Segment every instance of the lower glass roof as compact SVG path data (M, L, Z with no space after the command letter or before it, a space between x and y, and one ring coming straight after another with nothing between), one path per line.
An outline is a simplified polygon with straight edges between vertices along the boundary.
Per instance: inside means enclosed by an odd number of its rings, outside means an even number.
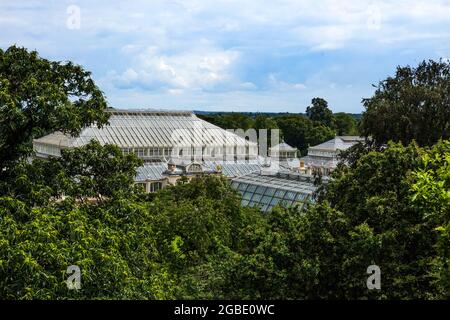
M262 175L259 173L252 173L247 175L232 179L232 187L239 191L242 196L242 205L247 206L258 206L265 212L270 210L273 206L278 205L286 207L305 202L312 201L311 196L317 188L309 178L302 179L300 176L293 177L292 175Z

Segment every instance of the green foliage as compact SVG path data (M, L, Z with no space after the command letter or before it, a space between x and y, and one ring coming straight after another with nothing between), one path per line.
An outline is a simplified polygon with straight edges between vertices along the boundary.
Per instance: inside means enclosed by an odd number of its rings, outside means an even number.
M358 126L357 120L351 115L346 113L340 112L342 113L338 113L334 114L334 120L337 132L337 135L359 135L357 126Z
M271 148L271 130L275 129L279 129L278 125L275 119L262 114L255 116L254 127L256 131L258 139L260 139L260 130L267 130L267 146Z
M273 129L278 129L278 127L277 123L275 119L261 114L262 115L257 115L255 119L254 126L255 130L266 129L268 130Z
M413 173L414 182L412 186L413 195L412 200L422 211L426 212L426 218L433 221L438 227L435 229L441 234L437 245L439 256L434 262L436 272L435 276L439 279L438 283L441 288L443 296L450 298L450 140L440 142L436 145L427 153L422 156L423 166L415 171Z
M133 191L134 177L136 174L136 168L143 164L142 160L133 154L123 155L121 150L117 146L111 145L106 145L102 147L99 142L93 140L88 144L75 150L73 149L64 150L61 157L51 161L56 162L56 167L62 167L62 171L58 171L53 168L47 173L56 175L60 181L58 181L59 185L64 185L62 192L67 195L80 198L85 197L128 197Z
M224 177L206 176L201 178L195 178L190 183L179 185L161 190L149 205L150 211L155 212L152 224L155 231L155 238L161 259L168 268L178 279L178 285L176 290L178 298L217 298L222 294L211 284L218 280L214 278L219 274L215 269L223 263L224 253L234 247L237 240L235 235L240 229L261 217L260 213L257 209L244 208L240 207L240 199L236 191L232 189Z
M317 204L308 206L306 210L276 208L250 231L244 229L238 236L241 242L223 268L227 271L222 271L226 280L221 289L231 298L270 299L432 299L448 297L449 278L448 269L448 218L449 206L442 194L448 195L448 181L443 171L448 172L448 141L436 146L431 152L421 149L415 144L405 147L398 144L391 144L383 151L364 150L351 167L341 166L326 187ZM381 290L369 290L366 285L367 267L375 264L381 268ZM436 184L429 186L427 180L421 181L423 169L436 179ZM414 199L429 199L421 206L411 201L412 194L418 190L424 191ZM430 162L423 161L429 157L436 160L434 167L438 172L430 172ZM436 212L437 218L433 218L430 212ZM437 193L434 197L429 189Z
M142 160L138 159L134 154L123 155L120 149L116 146L110 145L102 146L94 140L80 148L63 150L61 157L46 160L34 159L32 163L25 161L19 161L13 169L5 173L5 181L0 181L0 194L7 194L23 201L31 206L45 204L52 200L65 196L70 196L79 200L100 201L105 197L126 198L139 191L134 187L134 177L138 166L142 164Z
M326 101L320 98L313 98L312 105L308 107L307 112L308 118L300 114L280 114L276 115L258 114L254 117L243 114L235 113L211 115L200 115L199 117L224 129L242 129L246 130L252 128L258 132L259 129L280 129L283 137L286 142L298 148L304 155L309 145L316 145L333 138L335 134L342 135L359 135L358 128L358 123L354 116L346 113L337 113L333 115L328 106Z
M241 208L239 195L230 186L225 178L210 176L195 178L192 182L163 189L149 200L126 183L100 190L100 183L108 185L123 174L122 182L133 178L135 172L129 167L139 164L131 159L127 159L113 147L92 143L85 147L66 152L67 168L62 158L31 164L29 169L44 164L59 170L49 181L51 187L46 199L38 203L24 194L14 197L6 196L0 197L0 298L11 299L62 299L66 298L89 299L95 298L138 299L207 298L223 297L218 284L224 282L220 276L221 265L236 244L235 233L261 219L261 214L257 209ZM80 266L82 273L82 287L80 291L68 290L65 282L67 275L64 270L71 265ZM33 183L28 184L32 194L45 185L40 177L33 177ZM55 192L65 193L65 201L58 196L48 197ZM101 198L91 198L100 191L104 193ZM113 170L110 182L106 176ZM24 171L23 176L34 172Z
M105 203L99 206L91 205L78 205L71 199L29 211L25 205L19 201L3 197L0 201L0 295L1 299L54 299L67 298L86 299L111 298L115 299L134 298L170 298L173 281L162 267L154 263L156 253L148 212L144 206L125 201ZM65 282L68 276L65 272L69 265L78 265L81 270L81 291L68 290Z
M332 112L328 107L328 102L321 98L312 98L311 105L306 108L306 114L309 119L315 122L321 123L323 125L334 129L334 120Z
M441 138L446 139L450 138L450 63L442 60L437 62L432 60L424 61L415 68L409 66L397 68L395 77L389 77L378 84L374 97L362 100L366 109L363 115L361 125L362 135L371 136L378 144L383 144L390 140L402 142L406 144L414 140L421 146L431 146Z
M212 116L207 116L203 115L199 116L201 118L220 127L224 129L243 129L244 131L250 128L254 128L254 124L255 120L251 117L240 113L236 113L231 113L219 114Z
M361 156L352 169L348 170L338 170L327 187L325 200L329 202L331 207L346 214L351 226L356 227L365 224L371 229L380 245L379 249L371 248L369 256L373 258L374 263L380 266L383 276L383 289L380 293L380 297L393 298L428 298L437 291L429 276L429 266L436 253L434 247L437 235L433 230L436 226L433 222L425 219L426 213L418 209L411 202L409 197L411 186L409 178L410 172L420 166L421 162L420 157L421 151L414 143L406 148L399 145L392 144L382 152L369 152Z
M149 199L124 186L124 192L112 192L100 201L91 202L69 195L65 200L51 199L31 207L26 197L0 197L0 297L10 299L116 298L121 299L209 299L213 298L234 299L424 299L445 297L448 292L448 192L448 166L449 140L427 151L414 144L406 147L393 143L383 151L364 150L351 167L341 166L335 173L317 204L303 208L276 208L263 216L257 209L240 207L240 198L224 178L213 176L197 177L190 182L161 190ZM83 149L76 149L66 154L70 166L66 168L59 162L59 175L68 176L66 169L74 176L82 172L87 176L96 171L84 171L86 162L95 167L105 160L105 170L116 170L131 179L134 173L121 153L94 143ZM65 269L72 264L82 267L82 291L67 290ZM373 264L379 265L382 272L382 290L368 290L366 286L366 268ZM93 182L87 184L74 181L81 193L91 196L96 182L92 175ZM42 188L43 184L31 184L31 188ZM70 184L56 184L63 190ZM46 164L57 164L56 158Z
M106 123L109 115L103 111L106 109L106 102L101 91L94 83L89 72L70 62L64 63L49 61L38 56L37 52L33 51L29 52L25 49L13 46L4 51L0 49L0 168L4 168L10 162L30 153L32 139L39 135L53 131L61 131L73 134L79 133L83 126L95 123L100 126Z
M298 148L302 154L305 154L307 149L311 145L316 145L333 138L335 134L334 130L321 124L316 124L304 116L292 115L287 115L276 118L277 125L281 130L285 141L289 144Z

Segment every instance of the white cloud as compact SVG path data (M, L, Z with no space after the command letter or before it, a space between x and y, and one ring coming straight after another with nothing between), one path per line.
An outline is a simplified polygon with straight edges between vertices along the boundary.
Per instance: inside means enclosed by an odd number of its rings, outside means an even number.
M223 50L209 46L193 47L190 51L185 51L172 54L167 54L161 53L156 47L148 47L141 51L134 59L133 66L120 74L116 72L112 73L112 81L118 85L128 87L135 86L148 88L157 87L164 87L170 89L211 89L220 84L226 84L235 80L233 73L233 67L239 57L239 52L232 50ZM136 47L130 46L126 46L125 52L130 52L131 47L133 52ZM248 86L248 84L244 84L243 87Z
M303 90L307 88L306 84L300 83L293 83L285 81L279 79L278 75L271 73L268 77L268 82L270 86L269 90L270 89L273 89L279 91L292 91Z
M271 1L241 0L151 0L136 0L125 2L110 0L75 0L81 11L81 29L75 32L66 28L66 7L74 3L70 0L29 1L0 0L0 45L3 49L14 43L37 50L45 57L57 60L71 60L93 71L93 75L112 103L124 106L153 99L164 103L166 96L174 108L176 104L223 105L227 104L272 106L279 105L294 106L298 101L308 101L313 96L331 94L345 107L361 108L360 99L373 89L369 85L386 77L397 65L440 56L447 57L450 50L450 0L360 0L275 0ZM139 100L131 98L135 91L139 91ZM339 66L340 70L332 70L331 65ZM336 90L329 89L334 82Z

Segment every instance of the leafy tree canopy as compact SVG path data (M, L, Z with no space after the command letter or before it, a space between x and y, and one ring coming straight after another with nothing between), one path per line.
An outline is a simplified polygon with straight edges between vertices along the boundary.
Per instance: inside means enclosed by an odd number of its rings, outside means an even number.
M102 93L91 78L90 72L86 71L81 67L70 62L65 63L50 61L40 57L36 51L31 51L11 45L6 51L0 49L0 168L4 168L11 162L30 153L32 139L40 135L54 131L61 131L77 135L83 127L95 123L100 126L106 123L109 115L103 111L106 109L106 102Z
M440 142L432 148L430 152L426 153L422 156L423 166L413 172L412 200L420 209L426 213L426 218L434 221L438 226L436 230L439 232L440 236L437 246L439 257L433 263L435 272L434 276L439 279L438 283L443 297L450 298L450 199L450 140Z
M317 97L312 99L311 105L306 108L306 114L309 119L313 121L318 122L326 126L333 128L334 126L334 121L332 112L329 108L326 100Z
M448 184L446 163L450 146L448 141L438 144L433 150L421 149L415 144L405 147L392 143L383 151L365 151L352 167L342 166L337 170L317 204L311 205L305 210L276 208L267 214L266 219L251 232L239 233L240 245L223 267L225 280L222 288L230 298L281 299L430 299L448 297L448 269ZM369 265L378 265L381 270L382 283L381 290L369 290L366 285L367 275L366 270ZM414 195L416 201L410 201ZM435 181L430 185L427 181Z
M281 130L284 140L289 144L298 148L302 154L305 154L307 149L311 145L316 145L325 141L331 139L335 136L334 130L324 125L314 123L304 116L292 115L287 116L283 116L276 118L277 125Z
M373 97L362 100L366 110L363 115L361 125L361 131L363 135L370 136L379 144L383 144L391 140L407 144L414 139L420 146L431 146L441 138L446 139L450 138L450 63L444 60L436 61L422 61L417 67L398 67L394 77L389 77L379 83Z
M359 135L357 125L358 127L358 123L356 119L351 115L346 113L341 112L333 115L337 133L337 135Z
M142 160L131 154L123 155L121 150L117 146L111 145L101 146L99 142L93 140L85 146L79 148L62 150L61 157L46 159L34 159L31 163L27 161L20 161L10 170L4 174L5 181L0 181L0 194L6 194L21 200L31 206L43 204L65 196L70 196L79 200L100 201L105 198L125 198L130 197L137 192L133 182L137 167L142 164Z

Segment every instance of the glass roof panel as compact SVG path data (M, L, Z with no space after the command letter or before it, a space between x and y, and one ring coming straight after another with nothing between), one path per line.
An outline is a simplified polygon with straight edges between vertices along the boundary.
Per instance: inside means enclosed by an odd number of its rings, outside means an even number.
M231 180L246 184L249 186L244 194L246 199L250 199L250 195L253 194L249 205L253 203L262 204L268 211L275 205L279 204L286 207L292 206L294 203L306 201L310 198L312 194L317 188L313 183L311 177L305 175L301 176L290 172L274 175L264 175L255 172L235 178Z

